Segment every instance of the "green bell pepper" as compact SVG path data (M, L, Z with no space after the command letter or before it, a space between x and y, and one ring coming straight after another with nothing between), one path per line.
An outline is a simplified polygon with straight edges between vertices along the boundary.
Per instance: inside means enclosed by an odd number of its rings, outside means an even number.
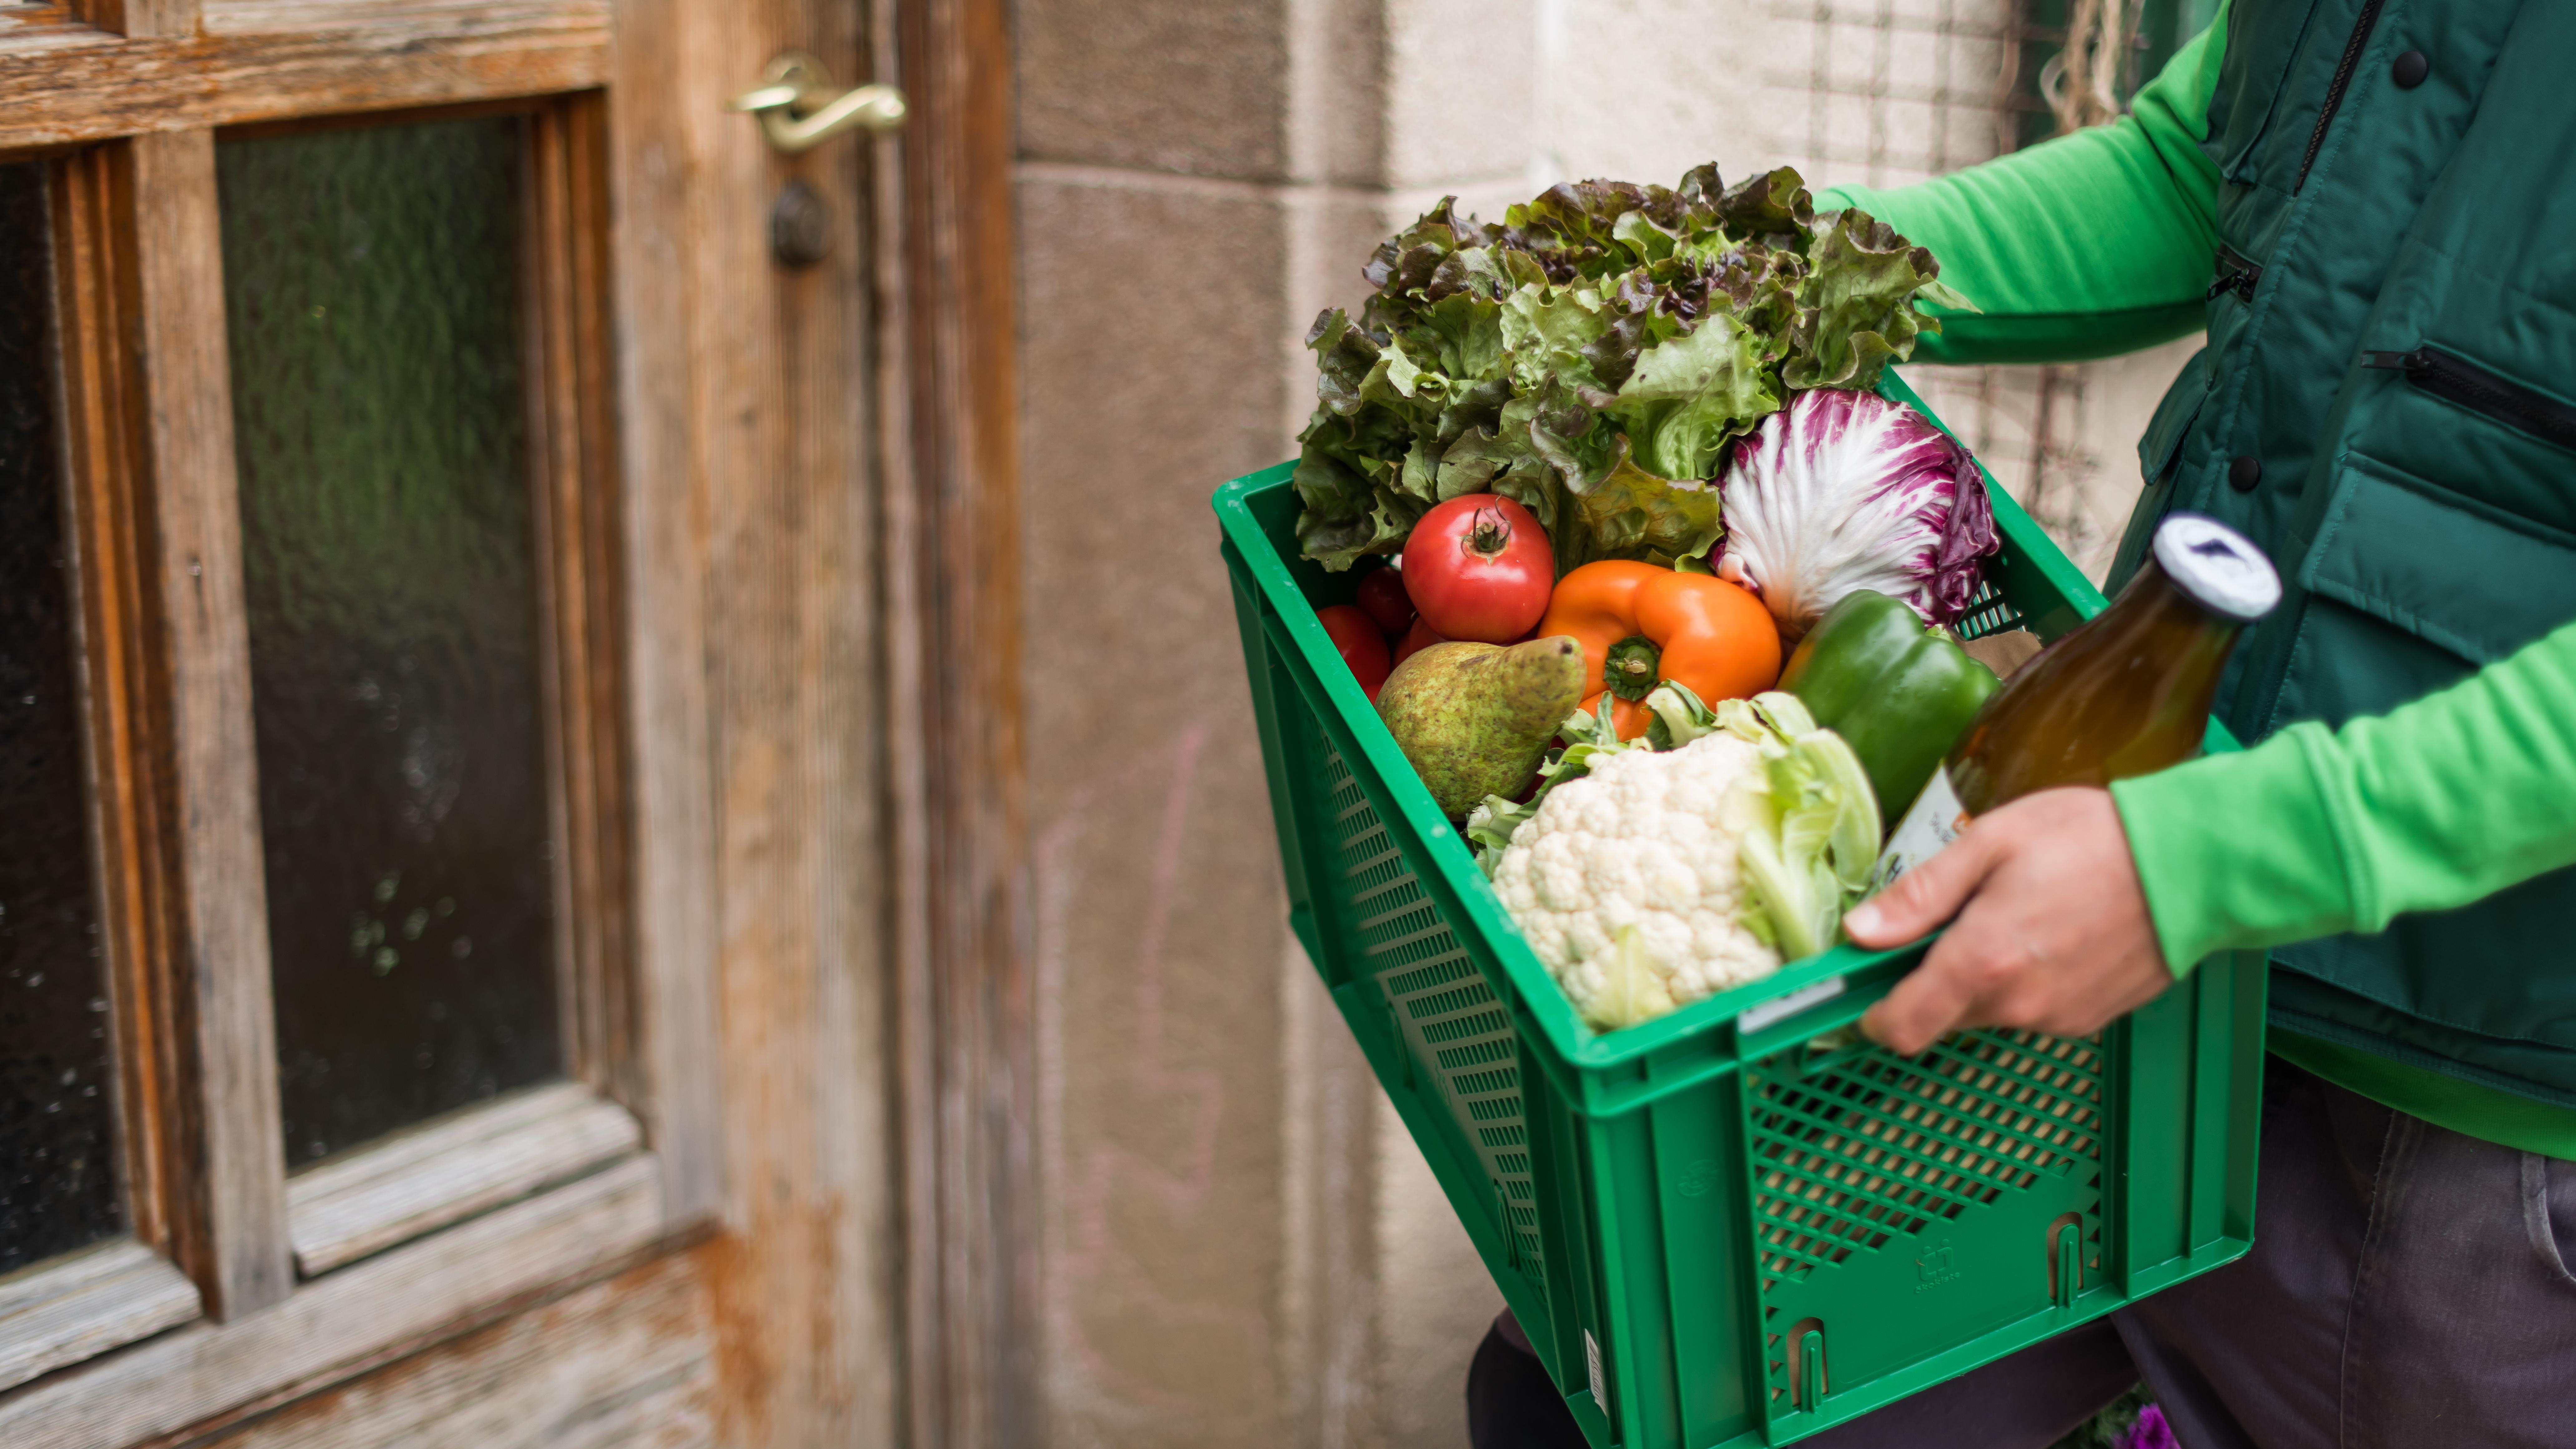
M1888 823L1902 818L1948 751L2001 683L1991 670L1967 654L1947 631L1928 625L1904 602L1873 591L1856 590L1829 609L1793 651L1777 686L1804 702L1819 724L1838 733L1860 759Z

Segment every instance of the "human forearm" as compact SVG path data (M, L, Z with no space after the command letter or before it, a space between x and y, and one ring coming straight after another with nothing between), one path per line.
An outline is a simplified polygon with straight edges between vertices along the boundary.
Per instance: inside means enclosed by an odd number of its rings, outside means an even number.
M1942 312L1943 332L1918 344L1918 360L1949 363L2064 361L2122 353L2188 334L2200 328L2215 242L2216 168L2201 149L2225 31L2225 7L2211 28L2185 46L2135 98L2130 116L1923 183L1890 190L1838 186L1819 197L1820 207L1860 206L1936 254L1946 281L1980 309L1974 314Z
M2381 930L2398 914L2462 906L2545 871L2576 863L2576 624L2570 624L2451 688L2377 717L2352 720L2338 730L2300 724L2241 754L2212 757L2113 787L2167 963L2180 972L2215 950L2269 946L2343 932Z

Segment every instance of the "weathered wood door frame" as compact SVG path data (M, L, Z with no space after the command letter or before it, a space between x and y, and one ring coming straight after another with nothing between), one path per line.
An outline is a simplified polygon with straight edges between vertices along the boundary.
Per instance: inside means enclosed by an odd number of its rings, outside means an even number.
M1035 1442L1037 1213L1034 1199L1035 1031L1024 864L1017 330L1009 9L1006 0L894 0L895 56L914 111L903 145L899 243L886 260L901 271L888 292L901 354L888 369L889 515L888 587L896 642L889 697L910 702L921 768L896 772L898 1063L904 1123L906 1400L915 1445L1021 1445Z

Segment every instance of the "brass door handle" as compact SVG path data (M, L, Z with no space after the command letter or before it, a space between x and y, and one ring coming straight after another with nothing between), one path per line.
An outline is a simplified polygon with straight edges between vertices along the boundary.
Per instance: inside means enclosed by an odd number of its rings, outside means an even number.
M878 82L838 91L822 61L804 52L786 52L773 59L765 71L763 86L736 96L727 104L730 110L757 114L768 141L781 153L798 154L847 129L862 128L881 134L901 128L908 112L901 90Z

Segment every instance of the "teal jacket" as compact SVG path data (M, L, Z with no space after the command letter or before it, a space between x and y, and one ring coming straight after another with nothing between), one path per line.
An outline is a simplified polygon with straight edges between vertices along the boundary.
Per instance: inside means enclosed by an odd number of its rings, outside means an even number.
M2140 448L2147 489L2113 575L2120 583L2155 517L2185 507L2227 518L2269 548L2288 585L2283 607L2239 646L2219 713L2253 748L2114 787L2164 952L2178 973L2218 948L2272 947L2275 1048L2378 1099L2492 1140L2570 1157L2576 1150L2576 722L2576 320L2576 190L2562 179L2576 153L2576 5L2503 0L2236 0L2139 95L2130 118L1910 189L1842 194L1931 248L1981 315L1954 317L1921 357L1946 362L2061 360L2109 354L2207 329L2208 344L2167 396Z

